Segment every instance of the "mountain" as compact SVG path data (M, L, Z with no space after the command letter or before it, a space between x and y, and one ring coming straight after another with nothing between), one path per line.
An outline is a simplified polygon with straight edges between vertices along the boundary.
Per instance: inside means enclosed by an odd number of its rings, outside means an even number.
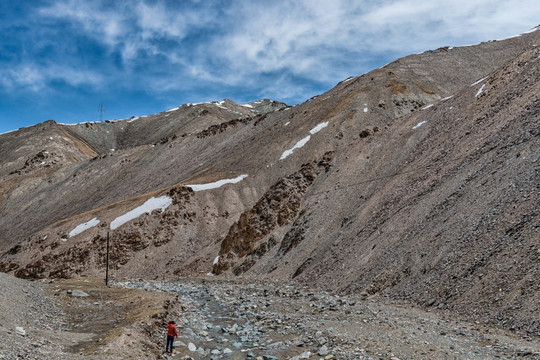
M0 270L30 279L104 274L106 245L109 238L112 273L115 278L167 278L205 275L292 280L333 291L386 297L427 307L434 306L503 327L539 334L538 309L540 302L540 246L538 242L540 165L539 98L539 30L515 37L471 46L439 49L405 57L360 76L348 78L325 93L293 107L266 99L242 105L226 100L211 103L187 104L153 115L107 122L64 125L49 121L0 136Z

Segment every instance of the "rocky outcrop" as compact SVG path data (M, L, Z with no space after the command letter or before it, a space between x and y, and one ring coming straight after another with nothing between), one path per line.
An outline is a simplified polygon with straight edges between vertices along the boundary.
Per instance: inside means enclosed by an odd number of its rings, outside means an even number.
M296 172L286 177L281 179L268 190L252 209L240 215L239 220L232 225L227 235L221 242L218 261L213 267L213 273L220 274L230 269L237 275L247 271L256 261L260 257L277 244L276 238L269 236L277 227L283 227L291 223L297 216L300 210L303 197L320 173L329 169L333 153L326 153L320 160L305 164ZM293 246L289 244L284 247Z

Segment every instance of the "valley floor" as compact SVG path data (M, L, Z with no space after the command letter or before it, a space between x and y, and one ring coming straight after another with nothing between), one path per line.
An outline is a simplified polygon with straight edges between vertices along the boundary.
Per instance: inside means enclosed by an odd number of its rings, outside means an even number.
M491 328L479 323L470 323L459 319L454 315L436 310L429 312L404 304L397 304L377 297L341 296L292 284L242 280L202 279L186 279L175 281L116 281L112 287L105 287L102 279L85 279L55 281L50 284L33 283L0 274L0 280L3 290L0 296L0 359L166 359L431 359L540 359L540 339ZM176 320L179 330L174 357L164 355L165 325L168 320Z

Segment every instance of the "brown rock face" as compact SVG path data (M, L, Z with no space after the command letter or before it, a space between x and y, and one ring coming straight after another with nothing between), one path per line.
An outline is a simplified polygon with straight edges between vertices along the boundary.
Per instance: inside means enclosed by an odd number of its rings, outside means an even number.
M251 210L241 214L239 220L232 225L227 236L223 239L219 253L219 261L213 266L213 272L218 275L231 268L238 262L243 262L238 266L232 270L237 275L247 271L256 260L277 244L273 237L263 242L263 239L277 227L282 227L292 222L297 216L301 206L302 199L309 188L321 171L328 171L333 154L327 152L321 160L302 165L300 170L280 180L270 188ZM293 245L285 238L283 246L288 248Z

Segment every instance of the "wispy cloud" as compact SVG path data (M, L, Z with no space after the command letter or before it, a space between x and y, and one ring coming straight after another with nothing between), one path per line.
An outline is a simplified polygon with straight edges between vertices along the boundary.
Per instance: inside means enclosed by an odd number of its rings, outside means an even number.
M537 25L540 17L540 3L536 0L523 0L518 4L505 0L380 0L334 0L262 1L232 0L226 1L174 0L50 0L23 4L9 3L6 8L19 13L0 19L0 30L4 35L0 40L3 52L0 56L0 95L9 95L13 90L34 92L36 96L45 96L60 83L72 87L74 93L88 91L126 103L131 101L125 94L136 92L148 96L150 102L180 102L182 97L195 101L198 95L208 101L209 94L224 97L240 96L243 101L263 97L270 97L291 103L299 102L325 90L348 76L361 74L400 56L448 45L455 46L511 36Z
M50 86L51 82L60 82L72 87L79 87L84 86L97 87L103 82L103 78L100 74L95 72L71 68L54 64L50 65L23 64L12 68L0 70L0 83L6 88L11 91L15 90L19 92L26 89L35 92L40 91Z
M446 45L457 45L465 39L472 41L486 40L487 33L497 37L508 31L519 31L540 12L540 6L531 0L526 0L517 7L505 1L453 1L413 0L379 1L326 0L276 1L270 4L260 1L235 1L202 5L199 1L187 2L181 7L177 2L136 0L107 2L99 0L87 2L72 0L58 0L50 6L40 10L40 15L70 22L87 36L107 47L108 52L120 54L128 70L142 62L177 69L169 76L203 80L232 85L250 84L259 74L275 73L281 78L285 72L295 77L312 78L322 83L334 83L344 77L368 70L361 68L383 54L404 54ZM537 11L515 10L528 7ZM160 87L169 90L175 86Z

